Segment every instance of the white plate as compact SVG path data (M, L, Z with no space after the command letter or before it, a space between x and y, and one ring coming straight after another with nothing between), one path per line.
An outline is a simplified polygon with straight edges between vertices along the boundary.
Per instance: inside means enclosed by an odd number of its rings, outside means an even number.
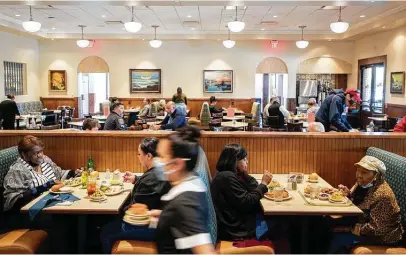
M149 218L145 220L133 220L129 218L126 216L124 216L123 219L123 221L132 225L142 226L149 225L150 223L150 218Z
M334 200L330 198L327 200L332 203L344 204L347 203L347 199L345 197L344 199L340 201L338 200Z
M104 194L108 196L112 196L117 195L123 192L125 190L122 188L113 188L113 191L111 192L104 192Z
M292 197L290 193L288 193L288 197L287 198L283 198L282 201L284 201L292 199ZM265 194L264 197L270 200L274 201L274 198L272 198L268 196Z
M74 190L69 187L63 187L58 191L52 191L50 188L49 192L53 194L61 194L72 193L73 191Z

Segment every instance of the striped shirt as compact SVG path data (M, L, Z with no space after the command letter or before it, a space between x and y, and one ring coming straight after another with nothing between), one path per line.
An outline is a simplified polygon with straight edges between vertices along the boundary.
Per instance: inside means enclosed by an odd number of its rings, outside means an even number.
M45 161L38 166L41 168L42 173L38 172L27 162L23 159L22 158L18 158L18 162L19 160L24 166L30 170L30 173L32 177L32 183L30 184L30 188L35 188L43 185L47 183L51 180L55 180L57 179L55 175L54 171L52 167L49 163Z

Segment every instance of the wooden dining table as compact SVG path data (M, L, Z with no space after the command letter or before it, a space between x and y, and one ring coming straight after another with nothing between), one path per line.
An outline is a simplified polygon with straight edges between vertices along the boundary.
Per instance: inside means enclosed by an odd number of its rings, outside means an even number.
M128 198L133 187L133 184L129 183L123 183L124 190L128 190L118 195L112 196L108 196L106 201L101 203L99 202L94 202L90 200L87 195L87 189L82 189L81 185L77 187L73 187L73 191L72 194L80 199L69 206L59 206L57 205L42 209L40 213L64 215L76 215L78 219L77 233L78 247L78 253L84 253L84 251L86 240L86 227L87 217L90 215L118 215L125 202ZM21 210L22 213L28 213L30 208L37 202L50 192L44 192L44 193L26 205ZM105 173L99 173L99 178L98 182L105 180Z
M309 221L308 216L319 216L332 215L349 216L362 215L363 212L356 206L351 203L349 206L336 206L332 203L331 206L312 205L304 198L303 193L306 186L313 183L308 182L308 175L305 175L303 182L297 184L297 190L287 190L292 197L290 200L280 202L276 202L265 198L261 199L261 205L266 216L281 215L296 216L301 217L302 232L301 237L302 245L301 243L301 248L304 253L308 252ZM279 182L283 188L287 188L288 184L287 180L288 178L288 174L274 174L272 179ZM319 176L318 182L314 183L321 188L331 188L332 186L322 178ZM260 183L262 178L262 174L250 174Z

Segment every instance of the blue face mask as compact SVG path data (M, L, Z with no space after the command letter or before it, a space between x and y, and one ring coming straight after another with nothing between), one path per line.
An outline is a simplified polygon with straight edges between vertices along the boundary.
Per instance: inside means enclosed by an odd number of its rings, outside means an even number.
M164 169L165 164L161 162L158 158L154 158L154 168L155 174L158 180L163 181L167 181L168 179Z
M360 186L364 189L365 189L369 188L373 186L373 181L368 184L363 186Z

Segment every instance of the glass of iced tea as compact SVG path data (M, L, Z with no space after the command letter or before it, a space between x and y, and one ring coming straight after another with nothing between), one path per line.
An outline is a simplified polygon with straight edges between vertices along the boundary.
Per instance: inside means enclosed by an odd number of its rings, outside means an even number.
M92 177L90 177L87 184L87 192L88 196L90 196L96 192L96 178Z

